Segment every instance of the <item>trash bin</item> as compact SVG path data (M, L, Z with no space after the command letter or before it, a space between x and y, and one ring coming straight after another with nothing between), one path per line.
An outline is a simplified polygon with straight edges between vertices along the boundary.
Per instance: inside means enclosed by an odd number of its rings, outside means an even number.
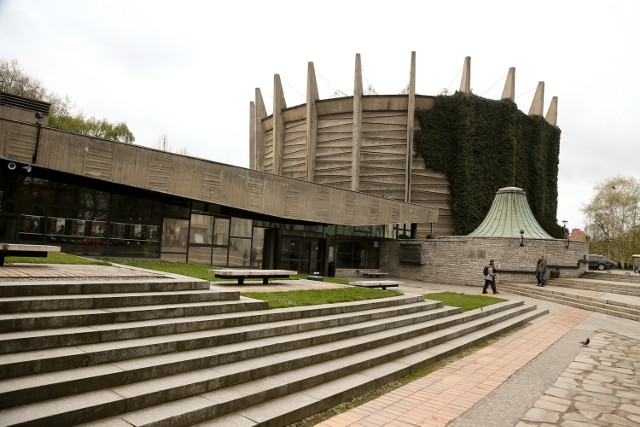
M335 261L330 261L328 265L328 276L331 277L335 277L336 271L336 266Z
M559 278L560 276L560 270L556 268L557 269L552 269L550 272L550 279Z

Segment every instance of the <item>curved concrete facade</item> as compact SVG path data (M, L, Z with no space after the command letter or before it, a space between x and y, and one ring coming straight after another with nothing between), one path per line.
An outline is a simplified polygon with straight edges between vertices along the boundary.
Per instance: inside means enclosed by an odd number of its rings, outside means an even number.
M406 93L395 95L363 95L361 56L356 54L353 96L319 100L314 64L310 62L308 66L306 103L288 108L279 75L274 75L274 89L273 114L268 116L259 88L255 93L255 101L251 103L250 165L252 169L300 179L343 189L348 189L391 199L439 209L438 221L418 224L416 238L425 238L429 233L437 236L454 235L454 230L448 182L445 175L426 168L423 159L414 157L413 144L415 110L433 108L434 96L415 94L416 70L416 53L411 52L410 78ZM529 115L541 115L544 102L544 84L540 81ZM502 98L515 99L515 69L511 67L506 80ZM460 92L470 93L470 58L466 57L464 63ZM557 99L553 97L546 121L556 125Z

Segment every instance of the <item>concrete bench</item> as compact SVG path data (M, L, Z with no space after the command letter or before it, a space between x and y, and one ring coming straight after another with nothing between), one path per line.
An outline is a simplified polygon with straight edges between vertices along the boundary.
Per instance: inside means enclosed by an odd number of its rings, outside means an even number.
M363 272L362 275L363 277L376 278L384 277L388 276L388 273L384 272Z
M401 282L390 280L380 280L378 281L356 281L350 282L350 285L369 288L380 288L385 291L388 287L398 287L401 283Z
M0 266L4 266L5 257L47 257L49 252L60 252L61 248L58 246L41 245L27 244L0 243Z
M289 270L262 270L254 269L256 270L248 269L213 269L208 272L213 274L216 278L237 279L238 284L244 284L244 279L251 278L263 278L262 284L268 284L268 279L283 278L288 278L292 275L297 274L297 271Z

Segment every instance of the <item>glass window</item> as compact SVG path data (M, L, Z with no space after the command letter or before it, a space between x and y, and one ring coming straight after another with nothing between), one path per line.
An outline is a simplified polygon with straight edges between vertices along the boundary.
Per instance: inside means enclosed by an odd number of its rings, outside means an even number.
M222 267L226 267L227 265L227 248L226 246L224 247L213 247L212 265Z
M229 233L229 228L230 220L227 218L215 217L214 235L213 244L216 245L224 245L224 246L228 245ZM226 263L226 257L225 259L225 265Z
M252 225L252 220L248 219L235 218L231 218L231 227L230 236L237 237L251 237L252 228L253 224Z
M237 266L248 267L250 263L251 239L241 238L229 238L229 260L228 262L229 266Z
M161 248L162 252L169 252L186 253L189 221L184 219L165 218L163 226L163 232Z
M254 227L253 233L252 246L250 258L250 263L251 267L262 268L263 254L264 243L265 229L258 227Z
M214 216L204 215L192 214L191 217L190 234L189 241L191 244L208 245L212 244Z

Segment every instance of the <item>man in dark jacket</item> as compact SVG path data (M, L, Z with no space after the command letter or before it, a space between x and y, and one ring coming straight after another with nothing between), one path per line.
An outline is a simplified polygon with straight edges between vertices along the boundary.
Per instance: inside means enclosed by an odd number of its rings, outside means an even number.
M487 294L487 290L490 285L494 294L499 293L496 288L496 283L495 278L497 271L494 265L494 261L495 260L491 259L488 266L486 270L487 274L485 276L485 283L483 289L483 294Z
M538 267L538 269L540 284L537 286L544 287L547 285L545 275L547 271L547 263L542 254L540 257L540 261Z

